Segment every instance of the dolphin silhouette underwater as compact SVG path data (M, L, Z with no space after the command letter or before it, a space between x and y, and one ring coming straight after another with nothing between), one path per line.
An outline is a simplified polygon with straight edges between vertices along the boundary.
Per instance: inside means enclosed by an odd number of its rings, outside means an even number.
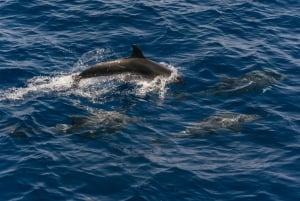
M70 116L70 124L57 124L53 129L58 132L67 134L78 133L84 134L84 136L94 137L98 134L103 133L101 134L108 133L114 133L118 131L123 129L128 124L140 121L143 121L143 118L135 117L131 117L121 113L114 111L107 111L101 110L97 111L91 111L91 113L87 115L80 115Z
M227 129L228 130L238 131L240 130L242 125L245 124L252 122L258 119L263 118L259 115L255 114L251 114L233 113L228 112L226 113L221 113L214 115L211 116L199 122L194 123L189 126L185 131L181 132L182 135L178 135L182 137L187 136L197 135L201 134L216 133L221 130Z
M83 79L101 76L108 76L112 75L128 73L129 74L138 75L146 79L153 79L158 76L167 77L171 77L172 71L164 66L148 59L147 60L140 49L137 45L132 45L132 52L131 56L127 58L123 58L107 62L100 63L93 65L74 77L74 81L72 85L74 87L78 86L81 79ZM172 81L174 82L183 83L183 80L177 75Z
M267 69L266 70L249 72L242 76L238 77L230 78L224 77L222 82L220 82L210 87L206 90L201 92L204 94L215 95L232 95L236 94L249 92L257 90L262 90L262 94L263 93L269 89L272 85L277 83L284 79L286 77L285 76L273 70Z

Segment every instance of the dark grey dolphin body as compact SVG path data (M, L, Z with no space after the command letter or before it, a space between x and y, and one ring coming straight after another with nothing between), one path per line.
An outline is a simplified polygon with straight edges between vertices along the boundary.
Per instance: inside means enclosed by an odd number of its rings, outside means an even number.
M261 116L256 114L252 114L230 113L220 113L222 114L217 114L209 117L200 122L194 123L190 126L182 133L181 137L186 136L203 134L212 133L216 133L220 130L225 129L236 131L240 130L240 129L242 125L256 120L260 118L261 118Z
M113 133L122 129L128 124L138 121L142 121L144 118L130 117L121 113L114 111L106 111L101 110L95 111L86 116L82 115L78 116L78 115L70 117L70 124L57 124L53 129L56 131L68 134L77 133L86 133L83 135L87 135L91 137L97 134L102 133Z
M137 45L132 45L132 49L133 49L132 53L130 57L126 58L119 59L107 62L99 63L92 66L85 70L75 77L74 81L73 86L77 86L81 79L102 76L108 76L118 74L128 73L130 74L139 75L144 78L148 79L152 79L158 76L169 77L172 73L172 71L162 65L152 61L145 58L142 52ZM176 77L174 82L182 82L181 77Z
M269 87L278 82L284 79L284 75L281 74L275 71L269 70L265 70L263 71L254 71L247 73L244 75L240 77L230 78L223 78L223 81L218 83L215 85L204 91L204 94L215 95L232 95L242 93L249 92L257 90L262 90L262 92L265 92Z

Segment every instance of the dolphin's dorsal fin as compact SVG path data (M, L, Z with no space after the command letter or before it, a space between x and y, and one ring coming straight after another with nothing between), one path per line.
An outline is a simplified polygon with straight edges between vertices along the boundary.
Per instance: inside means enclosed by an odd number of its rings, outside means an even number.
M133 44L132 47L132 53L130 57L133 58L145 58L142 52L137 45Z

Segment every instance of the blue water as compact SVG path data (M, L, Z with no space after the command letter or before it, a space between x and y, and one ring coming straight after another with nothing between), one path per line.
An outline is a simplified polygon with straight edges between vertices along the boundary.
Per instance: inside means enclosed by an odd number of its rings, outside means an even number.
M168 200L300 200L300 107L300 3L296 0L282 1L228 0L199 1L117 1L53 1L7 1L0 2L0 161L0 200L11 200ZM131 55L131 44L138 44L147 57L168 67L184 79L185 85L169 83L167 79L156 82L139 81L129 82L124 77L104 78L84 80L77 89L71 88L72 76L96 63ZM284 76L283 80L257 87L253 90L239 90L234 93L203 93L209 89L218 90L217 84L225 78L240 78L251 72L271 70ZM262 118L231 128L217 128L211 132L186 134L191 126L221 113L255 114Z

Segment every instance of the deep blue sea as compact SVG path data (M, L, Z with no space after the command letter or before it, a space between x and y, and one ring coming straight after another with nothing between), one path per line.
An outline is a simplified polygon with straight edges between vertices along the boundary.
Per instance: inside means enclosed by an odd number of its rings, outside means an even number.
M197 201L202 200L269 200L275 201L300 200L300 2L296 0L218 0L206 1L192 0L148 1L58 0L54 1L38 0L29 1L13 0L1 0L0 8L0 200L90 200L154 201L183 200ZM131 44L137 44L146 57L172 70L172 74L181 76L185 84L172 83L169 78L158 77L153 80L145 80L127 75L116 75L81 80L79 87L71 87L74 76L94 64L131 56Z

